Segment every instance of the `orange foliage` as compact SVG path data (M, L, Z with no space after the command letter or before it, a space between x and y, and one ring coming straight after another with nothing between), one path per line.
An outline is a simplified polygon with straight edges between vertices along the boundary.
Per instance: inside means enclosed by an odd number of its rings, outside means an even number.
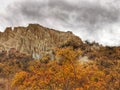
M46 64L42 63L39 61L32 61L30 64L29 71L27 72L22 71L16 74L13 80L13 86L18 86L18 90L22 88L22 90L26 89L29 90L111 90L119 90L120 84L120 76L114 67L114 71L111 71L105 68L106 69L100 69L94 62L86 64L82 64L78 62L77 57L80 55L78 51L74 50L71 48L65 48L63 49L58 49L56 55L57 57L62 58L58 60L62 60L62 64L59 65L57 59L56 61L52 61ZM110 87L113 85L115 87ZM106 73L109 72L109 74ZM118 70L118 67L117 68Z

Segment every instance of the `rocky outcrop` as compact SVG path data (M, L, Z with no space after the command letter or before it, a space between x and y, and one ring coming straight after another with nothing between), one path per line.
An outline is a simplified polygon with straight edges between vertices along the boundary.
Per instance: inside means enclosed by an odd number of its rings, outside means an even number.
M12 31L12 28L10 27L6 28L5 32L0 32L0 48L1 52L3 50L8 51L12 48L15 48L16 50L21 52L24 53L33 55L34 58L40 58L42 54L42 53L51 51L53 48L60 47L70 46L74 46L75 48L78 47L83 44L80 38L76 36L71 32L67 31L69 32L62 32L55 30L51 29L41 26L38 24L30 24L26 27L15 27Z

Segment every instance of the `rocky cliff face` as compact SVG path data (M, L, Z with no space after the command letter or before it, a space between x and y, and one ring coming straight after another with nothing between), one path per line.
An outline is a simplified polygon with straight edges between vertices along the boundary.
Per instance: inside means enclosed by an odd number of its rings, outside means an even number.
M58 47L64 47L66 45L71 45L75 47L78 47L83 44L80 38L76 36L70 32L62 32L51 29L46 28L37 24L29 24L28 27L15 27L12 31L12 27L6 28L5 32L0 32L0 51L8 51L11 49L9 48L14 48L19 51L23 53L30 54L34 56L32 57L40 58L40 54L44 52L50 52L53 48Z

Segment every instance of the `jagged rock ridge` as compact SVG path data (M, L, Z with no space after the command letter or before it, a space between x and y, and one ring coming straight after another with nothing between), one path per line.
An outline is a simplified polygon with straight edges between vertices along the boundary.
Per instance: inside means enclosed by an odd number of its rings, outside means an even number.
M69 32L62 32L55 30L47 28L44 27L39 25L40 24L30 24L26 27L15 27L12 31L12 28L10 27L6 28L5 32L0 32L0 49L1 51L5 50L7 51L11 49L9 48L14 48L19 51L23 53L34 55L32 56L35 57L39 58L41 53L48 52L50 52L53 48L58 47L64 47L62 46L73 44L71 45L77 47L83 44L80 38L76 36L71 32L67 31Z

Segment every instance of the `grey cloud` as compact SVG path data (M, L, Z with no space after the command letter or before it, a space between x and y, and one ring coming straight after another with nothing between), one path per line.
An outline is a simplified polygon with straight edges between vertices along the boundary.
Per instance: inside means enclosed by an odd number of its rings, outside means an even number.
M46 3L44 3L37 1L28 1L26 0L26 1L19 3L18 7L16 4L14 7L8 7L12 10L9 12L10 14L11 15L6 17L7 19L12 17L19 16L19 18L24 17L26 19L31 20L35 19L36 20L44 20L46 18L54 18L61 21L67 21L64 23L68 23L66 22L70 20L69 19L72 13L76 13L78 15L74 17L72 17L76 23L80 23L81 25L81 22L85 24L90 24L90 27L92 24L92 26L98 23L110 23L115 22L119 19L119 15L118 11L113 10L109 9L109 10L100 6L99 4L97 5L90 3L86 2L85 4L84 2L77 4L79 5L72 5L72 4L62 0L55 1L57 0L52 0ZM17 17L13 20L17 19ZM71 23L73 23L72 21Z
M101 7L98 3L97 5L90 3L86 2L82 2L77 5L71 5L71 4L64 1L63 3L63 1L59 2L55 1L57 2L51 2L49 5L50 10L51 8L51 7L56 9L57 10L53 12L54 14L53 16L60 20L62 19L64 22L64 20L67 21L66 23L68 23L68 25L72 25L70 23L72 23L74 25L73 23L77 23L79 27L81 24L82 22L84 26L85 25L86 28L93 30L95 27L95 29L101 26L101 24L112 23L117 22L119 19L119 11L117 10L108 9L104 7ZM69 22L69 20L70 20L70 16L73 14L71 13L76 13L76 16L71 17L72 18L73 18L74 22ZM60 13L56 12L59 11L60 11ZM58 14L60 15L57 15Z
M115 24L115 23L119 23L120 19L119 21L120 12L118 8L110 4L109 7L109 9L107 6L103 6L99 3L94 2L94 3L87 0L86 1L80 0L79 1L78 3L73 3L66 0L52 0L42 1L44 2L37 0L24 0L24 1L13 3L15 4L9 5L9 7L7 9L7 14L5 15L1 15L5 22L10 25L14 25L19 24L17 25L22 25L22 23L29 22L29 23L36 22L41 24L45 24L46 26L50 26L58 29L62 27L64 29L70 30L77 34L78 35L84 40L88 39L91 41L95 40L96 41L106 45L120 45L118 37L119 36L117 33L117 37L109 36L112 35L112 32L115 32L114 28L111 26ZM100 36L104 33L107 37L108 39L112 39L111 43L109 40L104 40L105 36L103 37ZM104 28L107 26L111 27L111 32L108 28ZM120 31L119 29L118 32Z

